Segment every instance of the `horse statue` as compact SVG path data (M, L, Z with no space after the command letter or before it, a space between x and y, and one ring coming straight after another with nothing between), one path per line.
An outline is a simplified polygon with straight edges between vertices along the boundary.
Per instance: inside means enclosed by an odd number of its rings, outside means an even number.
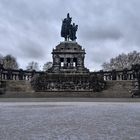
M67 17L68 18L65 18L62 22L61 33L61 37L64 37L65 39L65 41L69 41L70 38L72 41L73 41L77 39L76 34L77 28L78 30L78 25L75 25L75 23L71 24L72 20L72 16L71 18L68 12Z

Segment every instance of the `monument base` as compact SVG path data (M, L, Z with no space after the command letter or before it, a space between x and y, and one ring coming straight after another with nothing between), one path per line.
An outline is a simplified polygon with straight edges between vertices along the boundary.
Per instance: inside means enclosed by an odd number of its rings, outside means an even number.
M90 71L84 66L85 50L81 48L83 47L81 46L76 42L74 41L65 41L63 42L62 42L54 48L52 53L53 57L53 64L52 68L48 71L51 73L86 73Z
M19 90L19 85L18 80L16 85L16 81L14 85L10 82L6 81L6 85L8 84L8 86L6 86L5 93L4 94L0 94L0 98L48 98L65 97L70 97L75 98L73 97L90 98L131 98L130 88L131 89L133 89L132 83L134 82L132 81L107 81L106 84L106 89L101 91L102 92L84 91L54 91L36 92L34 91L33 93L33 88L31 91L28 87L28 85L23 87L22 86L22 90ZM26 83L26 81L22 81L23 84L24 82ZM8 88L11 87L10 89ZM12 92L11 90L12 87ZM24 84L25 85L27 84ZM27 90L28 89L30 90Z
M31 84L34 90L38 92L39 91L68 91L66 92L73 91L101 91L105 88L106 84L103 79L100 75L96 75L88 73L46 73L38 76L36 76L32 79Z

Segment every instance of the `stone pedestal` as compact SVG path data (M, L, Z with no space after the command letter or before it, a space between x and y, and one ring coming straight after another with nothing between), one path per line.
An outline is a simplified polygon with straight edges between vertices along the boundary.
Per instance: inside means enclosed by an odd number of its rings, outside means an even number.
M86 54L84 49L82 49L82 48L77 42L71 41L64 41L66 42L62 42L58 45L57 45L55 49L54 48L52 53L53 57L53 66L51 70L51 72L56 73L60 73L58 72L65 73L88 73L89 71L86 67L85 69L84 62L85 54Z
M102 77L94 74L91 74L87 68L85 68L84 63L85 54L86 54L84 49L76 42L72 41L64 41L66 42L62 42L53 49L52 54L53 60L53 64L52 68L43 75L41 75L33 81L31 82L33 87L34 87L35 91L64 91L62 92L67 91L67 92L74 91L80 91L84 92L91 91L100 91L105 87L105 83Z

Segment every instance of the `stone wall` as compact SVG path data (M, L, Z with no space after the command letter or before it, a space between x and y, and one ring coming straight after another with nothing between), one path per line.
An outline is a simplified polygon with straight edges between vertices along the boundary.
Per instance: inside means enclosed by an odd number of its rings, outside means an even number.
M135 81L122 80L124 81L107 81L107 87L105 91L104 89L104 91L97 94L97 97L105 97L109 98L107 97L112 98L112 97L115 98L124 98L131 97L130 89L131 91L134 87L133 86L133 82Z
M14 97L21 98L35 98L52 97L89 97L106 98L127 98L131 97L131 93L129 92L132 88L133 90L133 81L128 81L129 80L125 81L107 81L107 86L105 90L101 92L34 92L31 87L29 81L7 81L6 84L6 92L5 94L1 94L0 97L1 98L5 97L5 98L9 97L10 98L16 98Z
M7 80L6 83L6 92L33 92L33 90L30 84L30 81L22 80Z

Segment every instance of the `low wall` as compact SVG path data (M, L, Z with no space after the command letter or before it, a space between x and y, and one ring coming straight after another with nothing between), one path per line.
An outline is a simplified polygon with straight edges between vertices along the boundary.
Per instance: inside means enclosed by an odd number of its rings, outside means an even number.
M19 92L32 92L33 90L31 86L30 81L22 80L10 80L6 81L6 91L8 91L13 92L11 91L16 92L14 91Z
M130 91L134 88L133 85L134 81L122 80L124 81L107 81L107 86L106 90L103 91L97 94L99 95L96 96L100 97L115 98L124 98L131 97L131 95Z
M105 90L101 92L56 92L58 91L52 92L34 92L30 85L29 81L6 81L6 90L5 94L1 94L0 97L1 98L36 98L53 97L87 97L104 98L127 98L131 97L131 93L129 92L132 88L133 90L133 85L132 87L134 81L128 81L122 80L124 81L107 81L107 86Z

